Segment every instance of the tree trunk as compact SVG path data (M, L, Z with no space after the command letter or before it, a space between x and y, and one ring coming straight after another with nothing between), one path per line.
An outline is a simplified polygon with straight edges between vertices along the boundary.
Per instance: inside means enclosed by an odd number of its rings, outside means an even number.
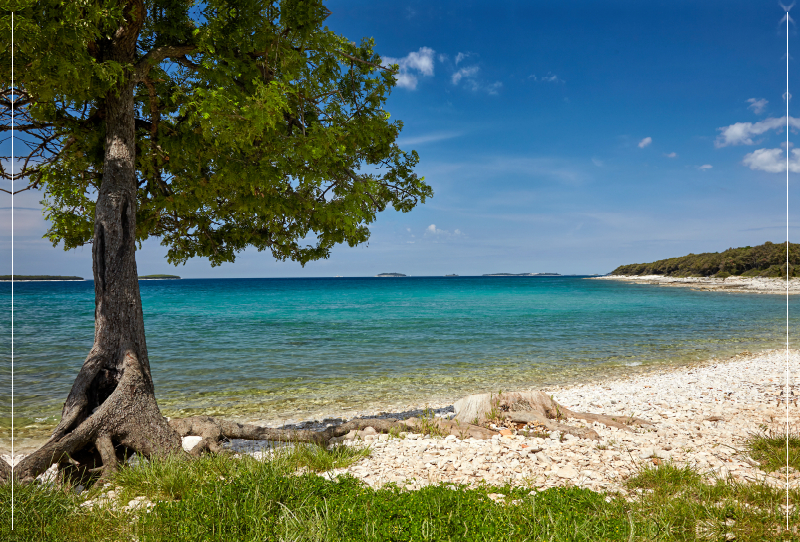
M75 469L107 473L115 469L120 458L133 451L148 456L182 451L180 437L161 414L156 402L149 364L135 258L137 187L135 160L134 82L127 81L108 93L103 105L105 112L105 150L103 176L97 200L92 252L95 293L95 343L77 376L63 408L61 420L48 442L41 448L24 459L15 469L16 476L23 482L30 481L54 463ZM135 8L130 14L133 20L108 49L108 55L122 61L133 60L135 52L135 36L128 35L136 24Z

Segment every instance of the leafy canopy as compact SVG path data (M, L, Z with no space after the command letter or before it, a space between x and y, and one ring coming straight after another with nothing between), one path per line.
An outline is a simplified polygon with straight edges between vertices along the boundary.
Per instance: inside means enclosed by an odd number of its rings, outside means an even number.
M207 257L213 265L232 260L247 245L270 250L277 259L304 262L327 257L333 244L346 242L352 247L369 239L368 225L389 205L405 213L432 195L432 189L412 171L419 159L416 152L404 153L395 142L403 123L390 121L384 103L396 82L394 71L383 69L371 38L356 44L322 26L329 12L319 0L137 0L20 0L0 13L4 39L0 49L0 76L3 82L3 130L10 130L10 9L15 9L14 48L17 132L28 143L29 157L15 179L27 178L30 185L44 190L45 213L51 224L46 237L70 250L92 240L95 199L104 170L105 99L128 81L137 81L134 90L137 182L137 241L156 235L168 249L168 261L177 264L196 256ZM134 62L123 62L110 53L117 31L143 15Z

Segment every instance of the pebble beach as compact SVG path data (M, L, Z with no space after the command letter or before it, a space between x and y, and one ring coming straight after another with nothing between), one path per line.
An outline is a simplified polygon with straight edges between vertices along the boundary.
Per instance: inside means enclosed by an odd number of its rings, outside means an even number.
M612 382L553 390L555 400L573 410L641 417L654 423L628 432L595 423L591 425L600 436L599 442L551 433L547 438L531 438L520 434L496 436L491 440L459 439L454 436L440 438L411 434L399 439L367 432L346 442L352 446L370 445L373 455L348 468L325 473L333 477L348 472L374 488L392 482L414 489L441 482L474 485L482 483L524 485L539 489L570 485L601 491L625 491L622 482L644 465L665 462L696 467L708 477L731 478L737 481L762 481L784 487L786 474L761 472L756 462L743 451L743 444L750 435L765 431L786 432L787 402L782 400L787 358L786 351L773 350L754 354L748 353L700 367L687 368ZM791 350L788 359L792 379L800 366L800 351ZM797 407L790 396L788 412L790 429L797 430ZM243 452L255 443L233 442L233 448ZM790 473L790 484L794 487L800 483L797 473ZM267 452L250 452L258 457Z
M555 432L532 437L506 430L489 440L432 437L413 433L401 433L399 438L366 430L341 438L343 445L371 448L371 455L348 468L321 473L328 478L349 474L375 489L392 482L410 490L440 483L473 486L486 484L523 486L538 490L559 486L578 486L598 491L619 492L631 498L622 482L644 466L671 462L677 466L690 465L710 479L721 478L744 482L761 482L785 488L786 472L764 472L744 450L743 443L753 434L764 432L785 433L787 426L796 432L800 421L793 391L785 401L785 377L788 358L790 379L794 379L800 368L800 350L770 350L754 354L744 353L726 360L710 360L705 364L615 380L548 390L557 402L575 411L639 417L653 423L627 431L570 419L565 423L591 426L600 436L600 440L586 440ZM240 456L246 454L262 460L274 451L266 441L232 441L224 445ZM453 417L453 406L434 408L435 417ZM420 415L421 409L397 413L379 413L375 417ZM800 486L800 472L789 472L790 487ZM25 456L2 456L14 465ZM189 449L194 443L188 436L183 444ZM148 506L141 498L130 506ZM85 503L93 507L97 500ZM306 426L323 422L307 422Z
M661 275L608 275L600 277L593 277L588 280L609 280L640 284L646 284L671 287L685 287L703 291L718 291L736 293L779 294L787 295L787 280L783 278L772 278L731 276L726 278L704 277L673 277ZM791 278L788 283L788 293L791 295L800 293L800 278Z

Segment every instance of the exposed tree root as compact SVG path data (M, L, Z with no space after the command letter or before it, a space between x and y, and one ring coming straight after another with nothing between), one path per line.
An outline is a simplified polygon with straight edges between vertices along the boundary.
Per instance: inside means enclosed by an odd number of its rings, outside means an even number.
M4 483L11 480L12 469L9 463L2 459L0 459L0 483Z
M119 462L136 451L147 457L172 453L183 453L179 436L161 415L156 404L151 383L134 351L128 348L123 352L118 381L107 399L92 397L91 389L98 387L85 385L86 380L102 377L102 371L79 375L64 408L61 422L50 439L41 448L24 458L14 470L15 476L23 483L31 482L53 464L57 464L66 476L79 477L100 475L103 480L116 469ZM82 373L89 364L85 364Z
M412 432L420 427L421 422L414 417L404 421L391 418L383 419L356 419L337 426L330 427L322 431L277 429L237 423L204 416L170 420L170 424L181 437L192 436L203 437L189 452L196 457L206 451L217 452L221 451L220 442L225 439L263 440L289 442L305 442L326 445L333 439L345 435L354 430L362 430L371 426L377 433L387 433L393 430ZM478 426L446 420L436 420L432 422L441 430L465 438L469 437L486 439L498 433Z
M587 422L598 422L609 426L631 431L629 425L636 424L640 425L651 424L651 422L639 418L577 412L571 410L559 404L543 392L508 392L496 395L488 394L479 394L466 397L455 403L456 415L455 419L463 422L482 423L493 420L500 421L507 419L517 423L536 423L551 431L556 431L582 438L598 440L600 436L591 428L568 425L559 421L568 419L583 420Z

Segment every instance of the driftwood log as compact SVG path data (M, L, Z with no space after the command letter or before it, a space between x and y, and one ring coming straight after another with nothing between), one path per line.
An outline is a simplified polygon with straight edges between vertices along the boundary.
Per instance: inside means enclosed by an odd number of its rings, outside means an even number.
M327 445L334 439L345 435L354 430L359 431L371 427L378 433L388 433L393 430L400 431L413 432L423 427L423 423L427 423L444 433L463 438L489 439L498 432L471 424L448 420L436 419L424 422L416 418L401 420L392 418L378 419L355 419L340 425L328 427L324 431L280 429L263 427L226 421L204 416L170 420L170 424L181 437L194 436L203 438L191 449L190 454L196 456L208 451L213 452L223 451L219 443L226 439L262 440L289 442L303 442Z
M571 419L602 423L607 426L631 431L630 425L648 425L652 422L638 418L579 412L575 412L553 400L550 396L540 391L529 392L507 392L499 394L480 394L467 396L454 404L456 415L454 419L463 423L482 424L492 420L499 422L506 420L517 423L535 423L550 431L556 431L582 438L598 440L600 436L590 427L579 427L560 422Z

